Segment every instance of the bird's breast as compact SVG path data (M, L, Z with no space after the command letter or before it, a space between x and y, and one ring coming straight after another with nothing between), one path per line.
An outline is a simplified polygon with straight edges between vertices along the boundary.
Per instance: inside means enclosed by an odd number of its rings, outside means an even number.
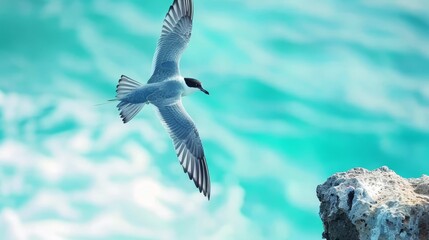
M168 103L177 101L180 98L184 91L184 89L181 82L179 81L173 80L170 80L159 83L159 88L152 94L150 96L148 100L152 103L156 105L164 105L164 103L168 102Z

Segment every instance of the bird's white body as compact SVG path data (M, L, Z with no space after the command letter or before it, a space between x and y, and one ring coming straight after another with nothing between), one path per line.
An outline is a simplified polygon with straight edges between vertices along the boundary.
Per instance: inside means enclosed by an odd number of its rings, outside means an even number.
M117 106L124 123L129 122L141 109L146 104L152 104L156 106L160 117L163 124L172 138L177 155L184 170L193 181L198 189L206 196L210 199L210 178L202 144L197 130L191 118L182 106L181 97L191 94L199 89L208 95L206 90L202 88L201 83L195 79L182 77L179 70L179 64L180 58L188 43L191 35L193 15L193 0L174 0L165 18L161 34L153 60L153 73L146 85L142 85L138 82L126 76L122 75L117 86L116 100L120 101Z
M130 103L137 104L148 104L150 103L156 106L165 106L180 100L181 97L189 95L199 90L197 89L188 87L185 82L183 77L176 77L176 79L168 80L161 82L146 84L134 90L125 96L122 100Z
M131 103L137 104L144 103L151 103L155 105L165 105L164 102L167 101L175 101L179 100L181 96L188 91L192 91L187 89L187 87L182 77L176 79L153 83L146 84L134 90L121 99Z

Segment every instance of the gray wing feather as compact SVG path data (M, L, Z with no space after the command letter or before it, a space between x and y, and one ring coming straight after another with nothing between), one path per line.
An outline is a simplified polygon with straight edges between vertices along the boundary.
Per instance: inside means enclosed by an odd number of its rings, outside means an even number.
M179 62L182 54L189 42L191 36L193 16L193 0L174 0L174 1L165 17L160 38L158 42L153 61L153 76L149 79L148 83L158 82L179 74Z
M173 105L165 106L158 106L158 110L163 124L169 133L173 141L174 145L179 161L183 168L184 172L188 174L189 178L193 180L196 186L199 190L201 192L210 199L210 180L209 173L203 148L198 132L191 118L184 108L180 100Z

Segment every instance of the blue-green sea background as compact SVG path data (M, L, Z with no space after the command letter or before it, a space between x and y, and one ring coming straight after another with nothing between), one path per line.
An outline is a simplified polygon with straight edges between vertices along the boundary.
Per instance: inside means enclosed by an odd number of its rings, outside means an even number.
M152 106L148 106L129 124L123 125L114 104L96 105L114 97L118 78L122 73L145 83L150 76L152 58L163 20L171 0L119 1L109 0L83 1L1 0L0 8L0 239L279 239L304 240L321 239L322 228L315 188L334 173L356 167L372 169L385 165L405 177L418 177L429 172L429 4L428 0L304 1L272 0L195 0L194 33L181 62L182 75L200 79L211 96L197 93L184 99L184 105L198 127L206 152L212 183L212 200L206 200L182 171L169 138L159 121Z

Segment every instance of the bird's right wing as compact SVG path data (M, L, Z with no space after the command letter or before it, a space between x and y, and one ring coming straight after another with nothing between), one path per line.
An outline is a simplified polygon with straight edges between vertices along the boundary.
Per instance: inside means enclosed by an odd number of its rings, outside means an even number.
M179 62L182 54L189 42L191 36L193 16L193 0L174 0L174 1L165 17L160 38L158 42L153 61L153 75L151 79L149 79L148 83L158 82L166 79L172 76L179 75Z
M189 178L193 180L196 186L199 190L201 192L210 199L210 180L209 173L203 148L198 132L190 116L184 109L180 99L175 104L167 106L158 106L158 110L163 124L169 133L173 141L177 156L185 172L188 173Z

